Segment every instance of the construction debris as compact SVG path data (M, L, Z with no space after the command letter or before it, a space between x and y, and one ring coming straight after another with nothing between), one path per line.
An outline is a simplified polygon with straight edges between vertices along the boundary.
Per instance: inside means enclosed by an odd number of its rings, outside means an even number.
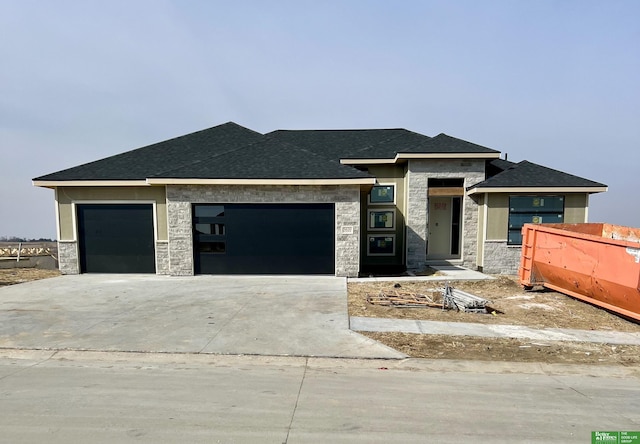
M395 290L387 291L383 290L377 295L367 294L367 301L372 304L376 305L389 306L400 308L417 308L426 307L443 308L443 303L435 300L431 296L424 294L409 292L399 292Z
M443 291L443 308L452 309L465 312L483 313L487 313L487 304L492 302L490 301L452 287L447 283Z
M452 309L463 312L482 313L487 313L487 305L490 301L454 288L447 284L443 289L431 291L431 295L422 293L410 292L400 292L396 290L382 290L378 295L368 294L366 299L370 304L400 308L423 308L427 307L444 309Z

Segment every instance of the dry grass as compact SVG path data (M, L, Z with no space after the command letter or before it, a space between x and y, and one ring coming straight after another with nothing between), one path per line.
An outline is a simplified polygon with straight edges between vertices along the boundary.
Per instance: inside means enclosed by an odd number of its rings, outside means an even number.
M449 359L518 362L533 362L602 365L621 365L636 366L640 364L640 346L551 341L530 341L508 338L488 338L461 336L425 335L393 332L385 333L375 333L363 332L362 334L387 345L412 357L432 359Z
M37 280L59 276L62 274L57 270L49 270L33 268L14 268L10 269L0 269L0 287L10 285L36 280Z

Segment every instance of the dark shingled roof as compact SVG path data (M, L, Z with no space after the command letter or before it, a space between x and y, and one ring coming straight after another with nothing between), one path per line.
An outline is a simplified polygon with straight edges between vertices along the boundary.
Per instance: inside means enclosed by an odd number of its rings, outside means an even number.
M487 179L498 174L515 165L516 163L509 161L505 159L493 159L486 162L486 177Z
M262 139L241 149L221 154L175 169L152 176L156 178L182 178L203 179L208 178L231 179L328 179L372 178L368 173L341 164L337 161L326 159L306 150L293 145L281 142L271 137L267 136Z
M363 129L361 130L278 130L267 134L275 139L301 147L320 156L337 161L344 158L351 157L367 158L368 155L357 155L356 153L364 152L376 146L387 146L394 139L411 131L403 129ZM393 158L395 154L382 157L384 158ZM427 139L427 136L420 136Z
M166 171L217 155L227 153L262 139L263 135L259 133L232 122L224 124L151 145L82 165L39 177L33 180L50 181L99 180L142 180Z
M486 153L497 154L500 152L495 150L441 133L441 134L427 140L423 140L421 144L408 144L407 149L400 150L399 152L412 153L422 153L426 154L435 153L449 153L453 154L466 153L488 154Z
M513 164L506 169L482 182L469 187L469 189L479 188L544 187L606 187L606 185L536 164L527 161L523 161L516 164ZM500 166L507 166L503 162Z
M217 179L344 179L373 177L367 173L340 163L340 159L393 159L397 153L442 154L471 153L499 153L494 150L443 134L433 138L403 129L333 130L310 130L294 131L280 130L264 135L229 121L214 127L36 178L35 181L74 181L145 180L149 178ZM496 158L487 163L487 180L472 187L604 187L605 185L525 161L517 164Z
M404 129L380 129L376 130L280 130L269 133L280 140L300 146L319 155L336 160L343 159L392 159L399 153L433 154L438 153L454 154L465 153L499 153L498 151L446 135L442 133L433 138Z

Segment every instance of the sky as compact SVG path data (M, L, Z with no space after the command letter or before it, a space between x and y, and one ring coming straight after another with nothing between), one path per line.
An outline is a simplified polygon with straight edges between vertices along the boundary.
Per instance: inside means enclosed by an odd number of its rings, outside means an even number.
M351 0L241 1L99 0L0 0L0 236L56 237L54 191L32 186L32 178L231 121L261 132L284 129L402 128L433 136L443 133L507 153L510 161L527 160L609 185L609 191L591 196L589 220L640 227L640 203L637 180L640 175L640 1L632 0L485 0L401 1Z

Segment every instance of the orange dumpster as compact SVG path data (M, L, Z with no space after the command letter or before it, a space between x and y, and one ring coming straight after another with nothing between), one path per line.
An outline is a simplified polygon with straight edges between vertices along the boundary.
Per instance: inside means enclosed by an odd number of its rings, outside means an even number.
M522 229L522 251L519 272L520 283L527 288L535 286L543 286L604 308L630 318L640 321L640 229L601 223L585 223L581 224L525 224Z

